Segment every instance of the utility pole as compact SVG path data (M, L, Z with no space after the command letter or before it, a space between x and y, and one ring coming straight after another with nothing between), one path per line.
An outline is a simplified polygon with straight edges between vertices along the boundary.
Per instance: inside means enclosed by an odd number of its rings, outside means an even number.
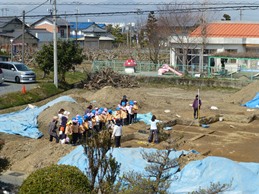
M66 41L68 41L69 36L68 23L66 19L66 12L65 10L65 14L66 28Z
M22 31L22 63L24 63L24 51L25 37L25 10L23 10L22 19L23 17Z
M240 21L242 21L242 15L243 17L242 9L240 9Z
M77 12L76 17L76 45L78 42L78 16L79 10L77 7L76 12Z
M57 27L56 21L57 17L56 19L56 0L53 0L53 48L54 52L53 50L54 62L54 84L58 89L58 74L57 57L57 29L56 25Z

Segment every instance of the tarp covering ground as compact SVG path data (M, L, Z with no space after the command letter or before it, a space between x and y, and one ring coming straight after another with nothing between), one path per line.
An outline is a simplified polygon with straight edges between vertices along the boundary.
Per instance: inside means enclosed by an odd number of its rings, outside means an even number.
M250 108L259 108L259 92L258 92L255 97L251 100L247 102L244 104L242 105L247 107Z
M76 101L72 98L68 96L62 96L40 107L34 106L28 106L24 109L20 111L0 115L0 132L11 134L20 135L26 137L37 139L41 137L43 135L38 129L38 125L37 118L41 112L48 108L49 107L59 102L66 101L74 102Z
M170 193L187 193L199 190L200 187L205 189L210 187L211 183L229 184L230 188L223 193L240 194L259 194L259 163L240 163L221 157L208 157L202 160L193 161L188 164L179 172L178 172L171 177L172 182L168 191ZM120 176L126 172L134 171L139 173L143 173L145 168L149 163L142 158L141 152L151 153L155 151L155 149L145 148L113 148L111 151L113 156L121 165L120 172ZM79 146L70 153L61 159L57 164L65 164L78 167L82 172L86 173L87 159L84 153L83 146ZM182 153L189 154L185 151L178 151L170 153L170 158L178 158ZM178 168L173 168L170 173L175 173Z

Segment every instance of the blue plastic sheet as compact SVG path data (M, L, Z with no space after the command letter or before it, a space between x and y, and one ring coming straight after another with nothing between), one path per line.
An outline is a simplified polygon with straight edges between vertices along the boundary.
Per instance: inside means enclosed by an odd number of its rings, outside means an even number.
M45 110L47 108L57 103L63 101L67 101L74 102L76 101L72 98L68 96L62 96L40 107L38 107L30 108L29 106L22 110L21 111L4 114L0 115L0 132L11 134L21 135L22 136L36 139L40 138L43 134L38 130L38 125L37 118L41 112Z
M128 172L130 169L140 173L144 172L144 168L147 166L148 162L144 160L143 159L141 154L144 150L147 153L151 153L156 151L156 149L150 148L112 148L107 154L111 152L114 158L120 163L121 163L121 167L120 171L121 175L125 172ZM86 173L87 159L87 158L84 153L84 150L82 146L79 146L67 155L62 158L58 163L59 164L65 164L78 167L82 172ZM191 152L193 152L198 153L195 151L177 151L175 152L171 152L169 157L172 159L177 158L182 154L187 154ZM173 169L172 170L173 173L177 171L179 167L177 167Z
M250 108L259 108L259 93L257 93L255 97L250 101L249 101L242 105L247 107Z
M174 193L183 194L199 190L199 188L209 188L211 183L228 184L232 186L228 190L223 193L240 194L248 193L251 194L259 194L259 163L240 163L221 157L208 157L202 160L193 161L186 165L183 169L172 176L172 182L168 190L169 193ZM156 149L140 148L113 148L111 151L117 162L121 163L120 176L124 173L134 171L140 173L145 172L144 168L149 164L142 157L141 152L145 151L147 153L156 151ZM82 146L79 146L59 161L58 164L65 164L78 167L82 172L86 173L87 159ZM194 151L175 151L169 156L172 158L177 158L183 153L187 154ZM173 168L170 173L175 173L178 168Z

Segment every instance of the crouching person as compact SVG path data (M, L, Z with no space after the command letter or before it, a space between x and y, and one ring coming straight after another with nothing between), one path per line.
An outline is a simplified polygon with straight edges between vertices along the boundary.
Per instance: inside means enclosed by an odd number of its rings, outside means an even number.
M55 115L49 125L49 129L48 131L50 136L49 141L52 142L53 140L54 137L56 139L56 143L59 143L59 140L57 132L58 128L57 124L58 122L58 117L56 116Z
M115 124L113 128L112 139L115 139L115 147L119 147L122 145L120 144L122 133L122 125L120 120L118 119L117 118Z

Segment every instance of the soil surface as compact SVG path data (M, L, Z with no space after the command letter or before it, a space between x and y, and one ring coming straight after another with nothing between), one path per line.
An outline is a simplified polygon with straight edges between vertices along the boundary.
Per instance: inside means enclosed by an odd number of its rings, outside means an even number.
M259 88L258 82L255 82L238 91L218 89L205 90L201 89L199 91L201 97L202 103L200 114L201 121L206 121L208 128L201 127L198 120L193 120L193 111L191 105L197 92L197 89L185 89L174 87L165 87L155 88L146 86L138 88L122 89L107 87L97 91L92 91L75 89L64 93L61 95L69 95L75 99L78 103L62 102L57 104L43 111L38 118L39 130L45 135L39 139L31 139L16 135L1 134L0 138L5 139L5 144L1 152L1 156L9 158L11 165L9 170L28 174L38 169L58 162L60 158L72 151L75 147L65 144L56 144L54 141L49 143L47 131L48 124L61 107L70 112L71 117L79 114L83 114L87 106L92 103L94 107L105 107L114 109L120 101L123 95L127 95L128 99L137 101L140 108L139 113L146 113L150 112L158 117L158 119L164 122L175 121L177 125L172 125L172 130L164 132L170 134L171 139L179 138L179 150L197 150L201 155L190 158L186 158L184 162L208 156L222 156L236 161L245 162L259 162L259 155L257 154L259 147L259 120L256 120L259 109L248 109L240 104L252 99ZM147 143L148 127L145 123L140 122L131 125L123 127L123 138L122 147L154 147L160 149L164 149L169 144L163 141L158 144ZM34 105L40 106L58 97L56 96ZM127 138L129 134L138 134L133 138ZM223 116L223 121L218 121L219 115ZM217 110L210 109L217 106ZM137 132L142 129L142 134ZM19 107L19 110L25 107Z

